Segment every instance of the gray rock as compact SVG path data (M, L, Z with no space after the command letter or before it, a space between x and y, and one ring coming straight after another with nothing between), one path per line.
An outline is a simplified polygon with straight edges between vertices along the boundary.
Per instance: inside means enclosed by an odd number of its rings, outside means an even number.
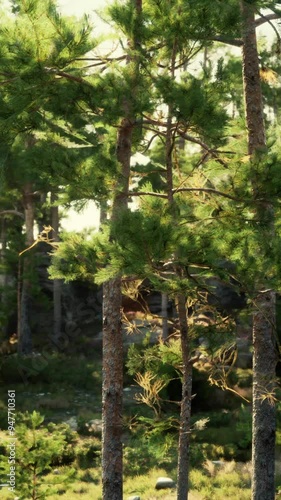
M130 500L141 500L140 496L131 496L127 499Z
M163 477L159 477L157 480L157 482L155 488L158 489L176 488L176 484L175 483L171 478Z
M97 434L101 434L102 432L102 420L100 419L94 419L85 424L89 432L95 433Z

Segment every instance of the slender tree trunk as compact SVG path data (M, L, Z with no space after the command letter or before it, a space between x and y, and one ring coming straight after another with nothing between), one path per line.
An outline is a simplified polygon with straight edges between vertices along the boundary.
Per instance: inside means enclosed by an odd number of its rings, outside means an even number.
M103 286L103 409L102 469L103 483L103 500L122 500L123 496L122 435L123 382L123 340L121 318L121 305L122 301L121 286L121 278L108 280ZM122 169L118 192L113 203L111 218L113 221L118 215L119 211L128 207L128 195L130 168L132 133L133 123L128 119L124 119L120 126L117 139L117 157Z
M62 318L61 311L62 289L62 280L58 279L54 279L53 282L53 336L55 341L59 338L61 331L61 326ZM51 201L52 205L51 210L51 225L53 229L52 233L52 237L53 241L58 242L59 240L59 206L54 205L57 200L57 196L53 193L51 195Z
M5 257L7 245L6 230L6 222L4 217L2 217L1 222L1 229L0 244L1 242L0 257L1 267L3 271L1 273L1 301L3 305L6 303L6 297L5 292L8 282L8 277L7 273L5 269Z
M123 340L121 318L121 305L122 301L121 286L121 278L116 278L104 283L103 290L103 379L102 400L103 422L102 453L102 468L103 500L123 500L123 469L122 436L123 385ZM127 59L127 64L131 64L135 79L132 89L131 97L125 98L123 104L124 117L120 124L117 137L116 154L121 170L114 197L111 215L111 220L115 220L120 211L128 208L128 196L131 158L132 154L132 135L135 121L132 109L132 99L136 96L138 81L138 67L137 56L134 60L130 54ZM142 10L142 0L132 0L136 13L136 23L140 22L140 17ZM128 41L128 46L134 50L138 48L140 41L136 39Z
M0 277L1 297L1 303L4 310L6 309L8 303L7 300L7 289L9 281L9 277L7 273L6 266L6 260L7 238L7 226L6 222L5 217L2 217L1 222L1 233L0 240L1 246L0 253L1 273ZM7 319L3 328L4 337L6 337L8 328L8 314Z
M163 292L161 294L161 307L162 327L162 341L164 342L167 340L168 336L168 311L167 313L168 305L168 294Z
M181 403L180 426L178 450L177 491L177 500L187 500L189 487L188 483L189 471L190 438L191 414L192 379L192 365L190 359L190 352L188 332L187 312L186 307L186 301L184 295L178 295L177 300L177 308L179 319L182 356L182 398Z
M50 217L49 208L45 207L43 208L47 200L47 194L45 193L40 193L40 202L39 200L40 206L40 212L41 212L40 216L37 216L37 220L36 220L38 228L38 232L40 233L44 230L44 226L45 226L49 225L50 221Z
M105 201L104 203L104 201L100 203L100 214L99 221L100 225L101 225L106 222L107 218L108 212L107 202Z
M276 338L275 292L266 288L262 283L258 283L254 303L255 309L253 317L253 416L252 443L252 500L274 500L275 496L274 476L275 464L275 444L276 422L274 393L275 394L275 375L277 361ZM255 27L254 5L242 1L241 6L243 25L243 73L246 119L248 131L248 154L252 156L253 168L255 168L255 153L259 150L266 150L265 128L263 117L263 108ZM258 206L256 211L257 217L266 216L268 222L266 238L270 241L274 235L274 212L272 204L264 203L262 207ZM253 183L253 192L254 198L258 198L258 180Z
M186 297L182 294L177 294L176 299L176 304L179 321L180 336L182 355L182 391L178 452L177 485L177 500L188 500L188 495L189 456L190 429L191 411L192 373L192 366L190 362L190 356L186 302ZM168 202L173 210L174 201L173 196L173 150L175 146L175 140L173 135L172 122L172 110L169 105L167 119L166 142L165 146L166 148L166 173ZM175 39L174 47L171 59L171 76L175 77L176 58L177 48L177 42ZM182 269L175 267L175 271L178 277L182 277L183 273ZM177 224L176 216L175 214L175 224Z
M21 354L29 354L32 350L32 337L30 325L30 320L29 316L30 312L31 292L30 274L32 270L32 260L28 251L18 258L20 259L19 266L20 272L18 300L19 300L18 309L18 352ZM26 248L28 248L34 243L34 202L31 183L27 183L24 188L23 197L26 233Z

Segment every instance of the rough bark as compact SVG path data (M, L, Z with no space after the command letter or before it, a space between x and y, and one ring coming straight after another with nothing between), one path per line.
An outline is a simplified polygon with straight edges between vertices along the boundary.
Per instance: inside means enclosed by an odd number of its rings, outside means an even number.
M122 300L121 287L121 278L108 280L103 286L103 387L102 392L103 402L102 406L103 420L102 459L103 500L122 500L123 495L122 437L123 380L123 342L121 318L121 304ZM122 169L118 192L113 203L111 221L116 218L120 210L127 207L130 169L132 134L133 125L129 119L123 119L118 132L116 154Z
M272 290L258 294L255 300L256 308L253 319L253 418L252 441L252 500L274 500L275 496L275 486L274 482L275 466L275 445L276 425L275 390L275 370L277 361L275 335L276 330L275 319L275 294Z
M103 500L123 500L123 465L122 442L122 419L123 397L123 341L121 319L121 277L105 282L103 288L103 377L102 400L103 427L102 448L102 472ZM116 155L120 168L120 174L117 184L111 212L111 220L115 219L121 210L128 208L128 200L130 167L132 152L132 136L135 120L132 109L132 102L136 95L138 80L138 69L137 56L134 60L131 55L127 56L127 64L132 64L132 70L135 76L135 83L132 87L132 95L124 98L123 105L124 116L119 126L116 147ZM137 22L142 9L142 0L132 0L136 13ZM136 49L140 42L138 39L128 41L128 48Z
M275 392L275 375L277 361L276 338L276 329L275 294L273 290L267 290L263 283L258 283L254 303L255 310L253 316L253 416L252 439L252 500L273 500L275 496L274 475L275 449L275 437L276 421L274 396ZM263 107L255 26L254 6L242 1L241 6L243 25L243 73L246 119L248 134L248 153L252 158L254 168L254 154L259 150L266 150L266 137L263 116ZM263 217L266 215L268 221L267 236L269 240L274 236L274 210L272 204L267 203L262 206ZM254 199L258 197L259 186L256 180L252 186ZM261 216L261 208L257 205L257 216Z
M256 34L254 20L254 7L242 0L241 5L243 24L243 47L242 51L243 55L243 77L245 102L246 120L248 132L248 151L251 156L257 149L265 149L266 143L265 129L263 115L263 103L260 79L259 58L258 56Z
M122 477L123 473L122 454L122 420L123 398L123 345L120 313L121 309L121 279L107 281L103 286L103 397L102 401L103 423L102 450L102 470L103 492L103 500L121 500L123 497L123 490Z

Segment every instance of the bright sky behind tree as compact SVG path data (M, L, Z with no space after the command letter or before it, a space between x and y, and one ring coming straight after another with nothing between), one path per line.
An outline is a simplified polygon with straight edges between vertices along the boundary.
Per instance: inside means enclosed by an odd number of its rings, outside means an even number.
M71 14L73 14L79 16L84 13L91 14L94 10L99 9L103 7L107 4L107 2L103 0L78 0L80 1L74 0L58 0L58 4L64 13Z
M73 15L80 17L85 14L89 15L93 19L95 32L100 34L109 29L100 19L95 11L99 10L105 7L109 3L103 0L59 0L58 3L62 13L68 15ZM93 227L97 228L99 223L99 211L94 202L89 202L86 207L82 212L78 213L74 210L70 210L67 218L62 221L64 229L69 231L80 230L86 227Z

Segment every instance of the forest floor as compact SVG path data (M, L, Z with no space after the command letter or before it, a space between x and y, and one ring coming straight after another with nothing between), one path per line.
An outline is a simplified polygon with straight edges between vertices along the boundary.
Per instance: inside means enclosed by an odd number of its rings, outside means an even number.
M101 499L101 476L99 451L95 459L84 456L81 464L81 449L94 440L101 447L101 360L99 354L94 360L79 356L73 357L57 355L50 357L46 366L28 359L19 361L15 355L5 359L0 367L0 374L2 381L0 391L0 426L3 432L7 429L7 391L12 389L16 391L17 412L38 411L45 417L44 425L50 422L58 423L67 422L77 433L77 458L73 466L77 468L77 479L67 487L67 491L62 487L58 493L48 497L54 500L77 500L81 497L85 500ZM211 409L210 411L196 412L194 420L207 419L207 425L201 431L192 433L192 447L189 500L250 500L250 475L249 456L251 436L250 410L241 402L235 409ZM126 386L124 392L125 425L124 444L124 500L133 495L138 495L143 500L176 500L176 491L155 490L156 478L164 476L176 479L177 434L174 429L161 430L164 421L175 415L169 408L163 415L163 422L154 422L152 410L136 402L134 396L138 389L133 379L126 376ZM278 465L277 489L281 487L281 461ZM0 496L5 500L15 499L3 489ZM95 428L92 433L88 431L87 423L95 421ZM281 431L278 435L278 453L280 457ZM24 384L22 380L23 371L26 379Z

